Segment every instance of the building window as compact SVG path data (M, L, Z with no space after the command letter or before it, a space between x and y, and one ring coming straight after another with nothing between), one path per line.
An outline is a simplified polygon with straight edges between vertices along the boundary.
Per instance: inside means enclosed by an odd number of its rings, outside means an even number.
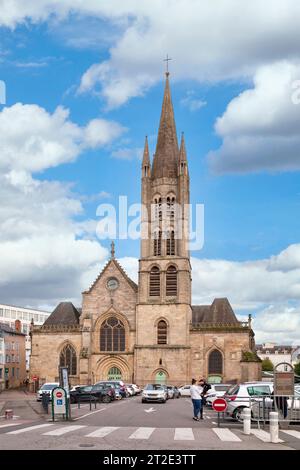
M154 234L154 243L153 250L154 256L161 256L161 245L162 235L161 231L156 231Z
M160 320L158 323L157 330L157 344L167 344L167 324L164 320Z
M223 372L223 360L221 352L218 350L214 350L209 354L208 365L208 370L209 374L222 374Z
M169 266L166 273L166 296L177 296L177 270L175 266Z
M150 278L149 295L152 296L160 296L160 271L158 267L157 266L153 266L150 272Z
M100 330L100 351L125 351L125 329L124 325L120 320L115 317L110 317L102 323Z
M69 344L67 344L63 349L60 354L60 367L68 367L69 375L76 375L77 371L77 361L76 352L74 348Z
M169 231L167 235L166 246L166 252L167 256L174 255L175 255L175 234L173 230L171 231Z
M167 197L167 215L168 219L174 220L175 210L175 197Z
M109 369L108 374L108 380L121 380L122 378L122 373L120 369L116 367L113 367Z

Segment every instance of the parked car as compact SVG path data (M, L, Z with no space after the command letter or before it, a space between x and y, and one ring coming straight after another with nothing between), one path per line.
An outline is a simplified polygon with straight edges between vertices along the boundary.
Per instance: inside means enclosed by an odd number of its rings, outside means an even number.
M134 396L136 394L134 389L131 384L125 384L126 389L128 398L130 396Z
M94 385L100 384L104 384L115 388L116 396L117 399L126 398L127 396L126 388L124 382L119 380L113 380L109 381L100 381L96 384Z
M179 386L179 391L181 396L191 397L190 396L190 389L191 385L184 385L180 387Z
M145 402L153 401L165 403L167 399L167 393L166 389L163 385L157 384L147 384L144 388L142 394L142 403L147 403Z
M178 388L178 387L175 386L174 389L174 397L172 398L177 398L177 399L181 397L181 394Z
M138 395L142 392L141 388L135 384L132 384L133 389L135 390L135 394Z
M170 399L174 399L175 397L175 395L174 386L167 385L166 387L169 400Z
M49 395L49 398L51 402L51 397L52 391L54 388L59 387L59 383L44 383L37 393L37 401L42 401L42 397L44 393L45 394Z
M95 400L100 402L109 403L115 399L115 393L113 387L107 387L101 384L92 386L88 386L76 387L76 389L70 391L70 399L71 403L84 402L92 400Z
M271 402L272 400L271 395L273 391L273 382L248 382L235 385L231 386L225 393L223 397L227 400L227 407L226 414L239 421L242 419L242 415L243 409L247 407L252 407L251 399L257 397L257 401L263 401L263 397L266 397L265 400Z
M230 384L211 384L211 389L209 389L206 395L206 405L208 406L212 406L212 404L215 399L219 397L223 397L225 393L231 386Z

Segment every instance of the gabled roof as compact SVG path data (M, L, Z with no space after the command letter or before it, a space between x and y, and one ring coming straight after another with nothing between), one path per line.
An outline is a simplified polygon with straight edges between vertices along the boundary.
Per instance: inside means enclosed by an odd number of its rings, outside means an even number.
M44 323L44 325L60 325L58 324L70 325L79 324L79 320L80 314L71 302L62 302L58 304L58 305Z
M108 268L112 263L118 269L121 274L129 284L136 293L138 291L138 287L136 283L130 278L122 267L119 263L116 258L111 258L104 267L89 289L83 292L83 293L87 293L91 292L91 291Z
M217 324L235 325L239 323L229 302L227 298L216 298L211 305L192 306L192 324L206 323Z
M19 335L26 336L25 334L12 328L8 325L4 323L0 323L0 331L3 331L5 333Z

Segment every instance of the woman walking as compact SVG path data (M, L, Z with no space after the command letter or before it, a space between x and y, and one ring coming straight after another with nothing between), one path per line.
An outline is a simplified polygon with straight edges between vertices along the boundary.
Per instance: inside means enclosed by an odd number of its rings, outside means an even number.
M199 415L200 411L202 408L202 397L201 395L203 390L201 386L197 385L196 380L192 378L192 384L190 388L190 392L193 406L194 414L193 418L195 421L199 421Z

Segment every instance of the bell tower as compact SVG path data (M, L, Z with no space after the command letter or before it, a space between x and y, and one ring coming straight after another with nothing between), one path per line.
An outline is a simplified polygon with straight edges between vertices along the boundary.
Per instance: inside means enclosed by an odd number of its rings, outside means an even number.
M148 140L146 136L142 165L142 182L141 193L142 205L141 250L139 264L139 287L137 313L137 340L136 344L137 352L145 347L144 354L149 347L155 350L159 357L159 362L153 366L164 366L162 355L166 356L167 350L171 366L171 348L178 350L182 347L182 354L187 354L186 349L189 349L189 327L191 319L191 269L188 243L189 215L189 175L184 135L182 133L180 148L178 142L169 79L169 72L167 72L155 154L151 166L149 151ZM182 380L188 377L186 370L182 376ZM190 361L185 360L185 366ZM137 370L137 380L140 375ZM143 364L143 360L138 363Z

